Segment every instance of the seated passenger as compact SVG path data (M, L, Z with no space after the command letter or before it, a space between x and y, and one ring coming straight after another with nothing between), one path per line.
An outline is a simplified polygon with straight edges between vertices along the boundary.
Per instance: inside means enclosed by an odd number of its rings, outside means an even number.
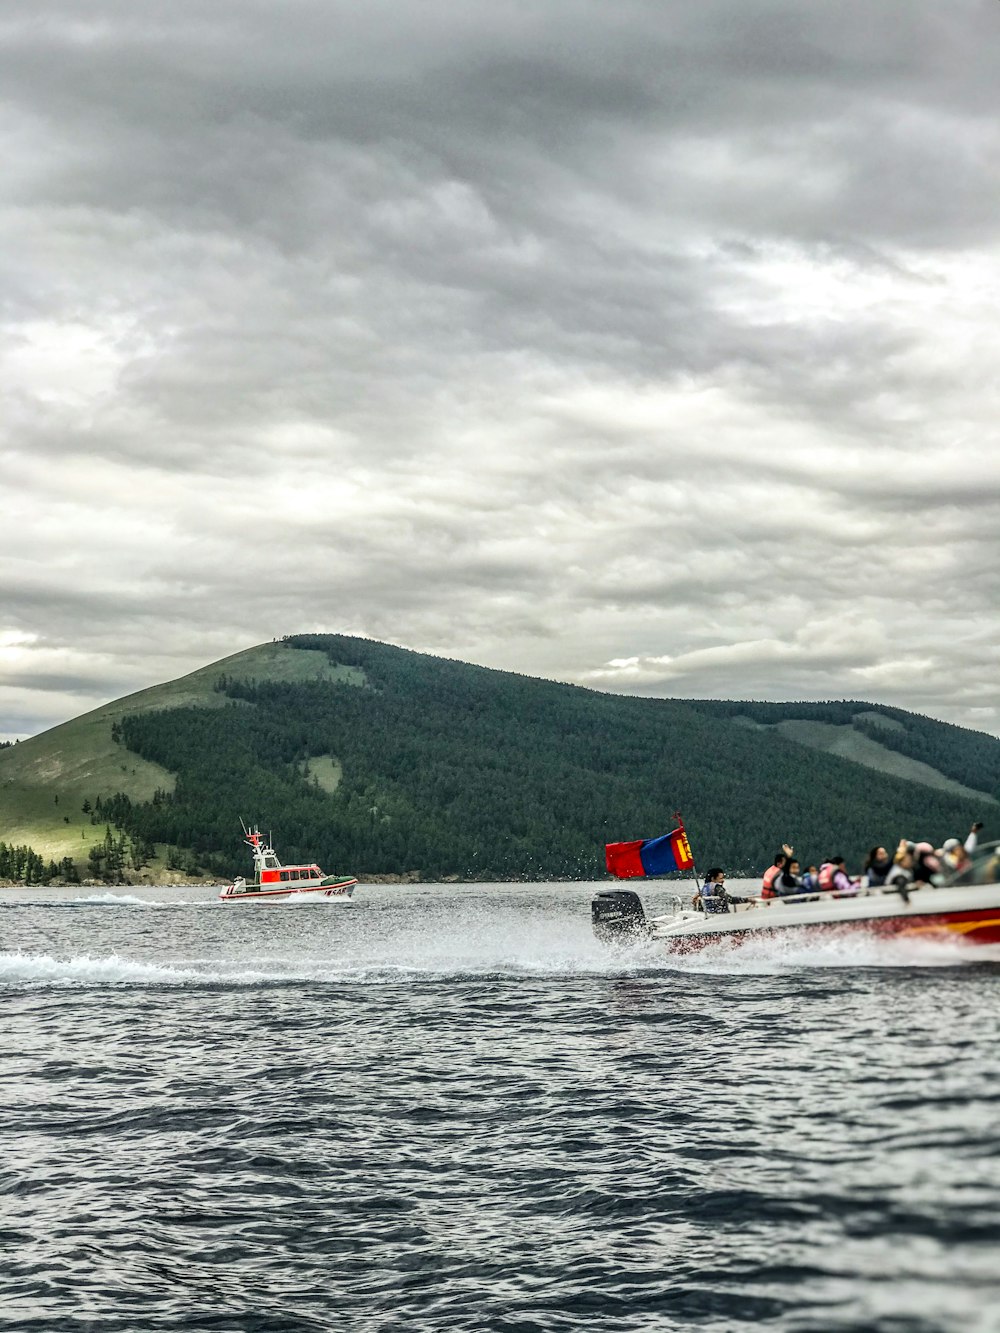
M802 892L814 892L819 888L818 875L818 868L814 865L809 865L802 877Z
M894 863L892 858L884 847L878 846L871 849L863 865L862 880L865 887L875 887L884 885Z
M704 884L698 892L696 907L705 912L730 912L735 904L744 904L753 900L730 894L725 889L725 872L719 868L713 868L707 873Z
M957 838L951 838L945 841L942 848L935 853L945 871L957 874L967 868L976 849L978 838L978 833L983 827L982 822L975 822L972 827L963 845Z
M839 893L856 893L859 887L858 882L851 879L846 871L846 864L844 856L831 856L821 867L819 873L819 886L821 890Z
M931 844L927 842L922 842L915 845L913 855L913 865L912 870L914 884L931 884L940 878L941 868L941 863L938 859Z
M893 864L886 876L884 883L886 888L903 887L913 881L913 868L915 843L903 838L899 843L893 857Z
M774 886L775 881L783 871L788 860L793 855L793 848L787 844L783 844L783 850L775 854L773 864L765 871L762 884L761 897L768 898L776 896Z
M787 862L781 873L774 882L773 889L778 896L785 897L802 893L802 879L799 873L799 861L792 859Z
M726 913L730 911L729 900L725 887L725 872L720 868L712 868L706 874L705 881L700 890L701 910L707 913Z

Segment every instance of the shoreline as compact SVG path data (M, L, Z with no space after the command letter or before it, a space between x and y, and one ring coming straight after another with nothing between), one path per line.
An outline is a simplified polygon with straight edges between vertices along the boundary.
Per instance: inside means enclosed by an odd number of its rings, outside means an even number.
M8 889L120 889L154 887L198 887L217 890L226 887L231 881L182 876L167 872L165 876L159 877L113 881L82 879L78 881L54 880L47 883L26 883L22 881L0 880L0 891ZM474 884L593 883L604 882L605 878L555 877L540 879L525 877L463 879L458 876L425 879L413 872L405 874L357 877L358 885L388 885L404 887L418 884L429 885ZM607 879L608 884L618 882Z

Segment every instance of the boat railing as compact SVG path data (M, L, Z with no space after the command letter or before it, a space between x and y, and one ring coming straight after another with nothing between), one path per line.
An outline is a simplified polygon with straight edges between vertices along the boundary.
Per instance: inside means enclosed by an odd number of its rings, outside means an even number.
M766 898L757 896L747 901L754 907L769 908L782 903L803 903L834 900L852 900L858 898L885 896L904 896L922 888L935 887L923 882L900 881L883 885L857 885L847 890L815 890L797 894L777 895Z

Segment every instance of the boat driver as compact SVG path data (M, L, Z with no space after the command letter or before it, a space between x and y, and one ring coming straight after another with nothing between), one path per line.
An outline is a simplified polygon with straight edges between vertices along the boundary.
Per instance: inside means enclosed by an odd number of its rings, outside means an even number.
M732 909L730 904L743 903L745 899L729 895L725 887L725 872L720 868L712 868L706 874L705 881L700 890L701 908L705 913L729 913Z

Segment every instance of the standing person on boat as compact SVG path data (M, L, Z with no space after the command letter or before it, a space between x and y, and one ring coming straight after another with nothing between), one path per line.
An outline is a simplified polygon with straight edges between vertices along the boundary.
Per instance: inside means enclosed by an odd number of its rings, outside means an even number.
M884 885L894 863L892 858L883 846L876 846L871 849L864 863L862 873L862 880L865 887L876 887Z
M793 847L787 844L783 844L783 850L775 854L773 863L764 873L762 884L761 897L768 898L776 896L774 885L775 881L783 871L788 860L793 854Z

